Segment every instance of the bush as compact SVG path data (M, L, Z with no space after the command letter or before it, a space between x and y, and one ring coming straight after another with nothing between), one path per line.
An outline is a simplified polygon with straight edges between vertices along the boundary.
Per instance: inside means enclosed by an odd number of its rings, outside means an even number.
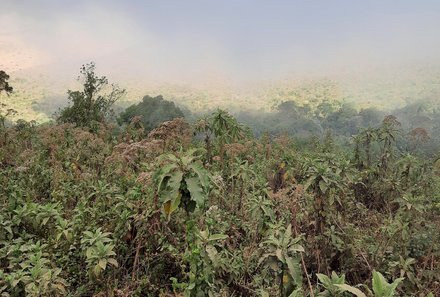
M141 117L141 122L145 130L145 134L152 130L158 126L163 122L171 120L175 118L184 117L183 112L171 101L164 100L162 96L151 97L147 95L143 97L142 102L132 105L125 110L120 116L118 120L119 124L126 124L130 123L133 118L137 116Z

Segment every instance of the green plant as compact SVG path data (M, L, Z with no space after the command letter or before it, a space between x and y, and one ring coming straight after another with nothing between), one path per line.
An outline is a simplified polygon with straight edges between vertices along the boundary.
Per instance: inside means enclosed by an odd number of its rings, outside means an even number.
M202 231L193 226L194 229L191 235L195 237L194 239L189 238L188 247L185 253L184 259L186 259L189 265L188 281L187 281L186 286L180 288L184 288L185 296L215 296L214 292L215 271L218 267L220 259L220 256L217 249L222 247L220 243L229 237L223 234L210 234L209 228Z
M379 131L377 129L369 127L362 130L360 132L355 139L357 142L357 146L359 150L359 145L362 145L364 149L365 159L366 160L362 161L359 155L360 152L358 151L358 159L356 160L360 166L360 169L367 168L371 168L372 162L372 146L373 142L377 140Z
M165 123L144 137L139 118L129 127L111 127L96 122L100 127L98 133L90 133L90 127L77 127L73 124L10 122L0 128L0 296L172 296L287 296L291 297L308 296L369 297L378 296L437 296L440 279L439 209L440 193L440 161L435 159L440 121L435 112L418 116L417 124L403 119L402 130L425 124L432 140L419 144L414 156L407 138L392 131L384 132L377 113L369 135L361 133L357 141L354 162L349 138L366 118L349 105L326 106L319 98L310 98L310 103L286 102L273 115L261 119L270 121L261 127L271 127L263 138L242 138L246 132L240 123L224 110L215 112L199 123L201 134L193 138L188 123L178 119ZM296 137L273 136L282 127ZM302 132L329 131L309 139ZM371 281L373 269L380 270L385 277L375 272ZM216 162L207 162L213 154ZM383 150L390 154L382 159ZM221 151L225 160L219 163Z
M230 177L232 181L232 195L234 195L237 187L239 188L239 201L238 210L240 213L243 209L244 199L245 194L250 189L246 189L246 184L252 184L250 182L256 174L249 165L248 161L239 162L238 158L236 161L238 165L233 171ZM253 191L253 189L250 190Z
M52 203L42 204L30 202L18 206L14 211L15 215L14 219L17 224L21 224L36 232L41 232L44 230L52 230L52 226L54 226L57 221L61 220L60 212L61 212L59 203Z
M156 172L155 177L157 185L157 193L163 206L164 213L168 216L175 211L179 207L183 207L188 214L193 211L196 206L203 207L205 204L210 187L210 173L204 169L203 165L200 161L200 156L195 154L199 151L192 149L184 153L182 152L176 155L172 154L163 155L160 159L163 166Z
M226 110L217 109L210 117L204 118L198 121L195 126L195 130L198 132L204 133L208 164L211 163L211 140L213 136L219 152L221 166L223 169L225 154L225 144L236 141L241 138L246 134L243 126L232 116Z
M8 81L10 77L5 71L1 70L0 71L0 93L4 91L5 93L9 95L13 90L14 89L10 86Z
M399 260L397 261L390 261L389 265L391 269L398 270L399 276L401 278L405 277L411 284L416 286L420 286L419 282L416 275L414 266L417 262L416 259L412 258L403 258L400 254L399 256Z
M336 285L345 284L345 275L343 275L339 277L335 272L332 272L331 277L331 278L323 274L316 274L319 280L325 288L326 289L325 291L320 293L319 296L328 296L335 297L342 296L343 290L339 287Z
M26 242L20 240L16 240L7 245L4 249L0 249L0 260L4 251L6 256L5 260L10 264L5 270L0 269L0 293L4 296L17 296L25 294L31 296L59 296L66 295L68 284L65 279L61 276L62 270L54 266L49 259L49 255L46 251L48 246L39 242L34 243L30 241Z
M392 283L388 283L384 276L379 272L373 270L372 286L374 297L390 297L395 296L395 292L398 286L403 280L405 278L399 278L395 279Z
M394 152L393 145L396 141L396 138L399 132L398 128L401 124L394 115L389 115L384 118L383 123L381 127L378 132L378 138L383 144L381 152L380 163L379 167L383 175L389 168L389 164L394 156Z
M114 85L112 85L112 91L108 94L103 94L104 89L108 84L108 79L104 76L100 77L95 74L95 64L92 62L82 66L79 73L84 77L83 91L68 91L68 99L72 104L72 105L61 110L58 119L59 122L66 123L71 123L81 127L85 127L94 130L97 123L102 123L112 112L112 106L117 100L121 98L125 91Z
M290 224L285 228L276 228L271 231L267 238L263 241L262 246L264 248L264 252L259 261L260 264L265 263L275 272L279 279L279 291L281 296L286 296L288 293L285 288L286 285L294 285L301 288L302 282L302 274L299 260L297 254L304 251L304 249L299 243L302 237L292 238L292 227Z
M262 193L261 195L256 195L250 198L247 205L250 211L251 216L254 227L255 226L254 230L257 237L264 234L268 229L270 225L276 222L274 210L274 204L272 200L268 199L266 194Z
M101 276L102 272L106 270L108 264L118 268L118 261L114 258L116 254L113 249L114 249L114 245L112 244L112 240L108 236L112 233L106 232L102 232L101 228L97 228L94 233L90 231L85 231L81 240L81 244L85 250L86 261L90 277L91 276L97 278Z
M61 244L65 243L66 242L68 243L72 241L74 235L74 231L72 222L67 220L60 217L57 222L56 227L56 240Z
M345 296L345 292L351 293L358 297L367 297L363 292L356 288L346 284L345 281L345 275L338 276L335 272L332 272L331 277L329 277L323 274L316 274L319 280L322 284L326 290L318 294L318 296L336 297L340 297Z
M334 204L337 191L342 192L344 185L341 177L342 170L337 167L335 171L333 167L327 160L318 158L319 159L308 160L304 166L306 167L305 176L307 179L304 185L305 190L310 189L315 193L314 201L315 223L317 234L323 234L328 220L328 213L327 209ZM343 203L339 200L335 200L340 204Z

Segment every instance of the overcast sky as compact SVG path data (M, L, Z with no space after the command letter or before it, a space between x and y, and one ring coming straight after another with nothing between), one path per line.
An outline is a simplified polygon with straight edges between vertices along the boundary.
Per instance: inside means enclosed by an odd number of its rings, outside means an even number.
M127 76L152 77L163 80L200 79L211 76L226 76L233 79L254 78L275 78L295 74L353 70L382 65L399 65L423 62L440 63L440 0L434 0L212 0L158 0L154 1L76 0L0 0L0 68L12 71L19 69L49 69L64 73L78 73L80 64L94 60L100 69Z

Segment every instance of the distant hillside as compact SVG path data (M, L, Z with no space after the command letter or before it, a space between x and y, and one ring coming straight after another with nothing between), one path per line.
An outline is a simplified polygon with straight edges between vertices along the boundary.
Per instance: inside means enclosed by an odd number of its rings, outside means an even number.
M203 113L218 107L225 108L233 111L246 110L269 110L283 101L292 100L302 103L306 102L311 105L326 100L333 100L353 102L359 107L375 106L385 110L401 106L422 99L440 99L440 67L432 66L424 66L407 68L376 70L326 77L296 78L273 81L256 82L239 85L233 82L222 80L206 83L201 83L196 86L149 82L144 81L140 78L116 82L122 87L127 89L127 95L118 105L125 106L140 101L144 95L158 96L163 95L166 99L175 101L179 105L189 108L192 112ZM55 78L43 73L44 68L34 68L28 71L24 70L11 72L11 84L14 88L14 94L8 97L2 95L1 101L18 111L15 119L21 118L41 122L49 120L52 114L61 107L66 105L67 90L80 87L79 83L75 81L76 73L70 74L71 80L64 76Z

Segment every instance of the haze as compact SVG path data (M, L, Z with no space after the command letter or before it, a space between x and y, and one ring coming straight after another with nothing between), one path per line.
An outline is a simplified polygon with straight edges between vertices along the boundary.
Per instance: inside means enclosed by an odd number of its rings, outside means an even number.
M225 1L205 1L199 0L173 1L27 1L2 0L0 15L0 68L13 73L23 73L35 71L54 77L74 78L81 64L95 60L100 71L111 77L121 80L139 79L147 81L195 83L211 79L225 79L234 81L271 80L292 76L329 75L396 66L440 64L440 2L435 0L413 1L406 0L382 1L253 1L247 0Z

